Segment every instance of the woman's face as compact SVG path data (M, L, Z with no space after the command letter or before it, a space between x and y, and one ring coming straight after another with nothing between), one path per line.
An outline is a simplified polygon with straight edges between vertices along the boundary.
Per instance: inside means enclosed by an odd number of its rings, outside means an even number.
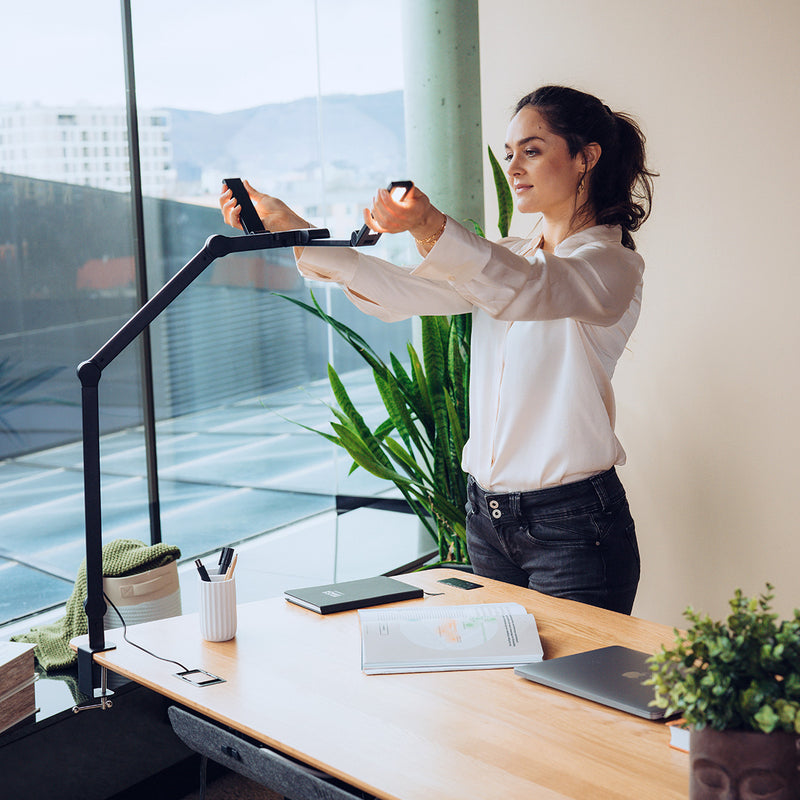
M508 128L505 148L507 167L507 172L518 211L525 213L541 212L548 221L571 220L575 210L578 184L585 171L584 159L579 152L574 158L570 156L566 140L550 131L545 121L536 108L526 105L515 115Z

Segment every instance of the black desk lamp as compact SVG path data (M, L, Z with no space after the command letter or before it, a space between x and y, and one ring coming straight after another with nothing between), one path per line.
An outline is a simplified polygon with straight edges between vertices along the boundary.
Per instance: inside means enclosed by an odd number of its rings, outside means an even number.
M216 259L232 253L301 246L361 246L375 244L378 236L364 236L356 231L347 242L331 240L328 229L311 228L277 232L254 233L233 237L214 235L207 240L203 248L88 360L80 364L77 371L81 384L84 476L87 597L85 603L89 635L88 644L78 647L78 673L79 689L88 696L102 698L98 706L104 709L110 706L106 701L105 676L93 662L93 654L115 648L114 644L106 644L103 620L107 607L103 594L100 449L98 386L102 371Z

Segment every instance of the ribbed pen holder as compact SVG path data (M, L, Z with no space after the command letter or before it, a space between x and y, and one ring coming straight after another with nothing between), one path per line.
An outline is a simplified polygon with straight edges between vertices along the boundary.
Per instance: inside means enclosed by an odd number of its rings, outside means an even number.
M237 626L236 589L235 576L226 580L225 576L212 574L209 581L199 580L200 601L199 608L200 627L203 639L214 642L226 641L235 637Z

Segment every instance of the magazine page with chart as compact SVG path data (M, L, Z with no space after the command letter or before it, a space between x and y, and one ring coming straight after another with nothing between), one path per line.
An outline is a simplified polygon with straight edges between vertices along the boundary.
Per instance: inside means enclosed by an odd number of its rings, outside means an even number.
M359 611L362 646L362 669L365 674L379 674L474 669L506 668L542 660L543 651L535 619L522 605L514 603L489 603L475 605L394 607Z

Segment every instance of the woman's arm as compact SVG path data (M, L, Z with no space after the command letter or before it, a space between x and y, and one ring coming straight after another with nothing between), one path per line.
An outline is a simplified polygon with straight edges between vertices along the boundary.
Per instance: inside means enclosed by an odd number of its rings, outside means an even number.
M301 274L310 279L336 282L342 285L350 300L362 311L385 321L396 321L413 316L444 315L472 312L472 304L446 282L416 276L409 270L371 255L360 249L329 247L306 247L297 259L298 268Z
M594 237L567 255L556 255L539 249L528 255L518 254L520 243L492 243L470 232L450 219L441 237L424 261L413 271L416 276L449 283L461 297L500 320L544 320L570 318L601 326L613 325L622 317L633 298L642 276L643 262L638 254L621 246L618 230L601 228Z
M385 190L379 190L370 214L365 211L365 220L373 229L391 232L410 231L425 259L412 273L412 277L447 283L470 305L480 307L495 318L509 321L571 318L601 326L611 326L621 318L633 299L643 271L643 261L636 253L623 247L617 230L599 227L587 242L566 255L557 255L538 249L529 255L515 252L509 245L492 243L476 235L438 211L424 194L415 188L401 200L396 200Z
M396 321L416 316L468 313L473 306L446 283L413 276L409 270L367 254L361 250L343 247L297 247L295 251L299 272L309 279L336 282L342 285L350 300L362 311L386 321ZM412 228L421 236L429 236L428 228L441 224L444 216L433 207L424 194L412 188L412 197L403 209L391 211L384 202L388 197L387 191L381 189L373 207L377 219L365 210L365 221L376 232L393 232ZM289 208L283 201L255 190L248 182L243 181L266 230L279 231L313 227ZM241 229L239 218L241 210L229 189L225 188L219 201L225 223Z

